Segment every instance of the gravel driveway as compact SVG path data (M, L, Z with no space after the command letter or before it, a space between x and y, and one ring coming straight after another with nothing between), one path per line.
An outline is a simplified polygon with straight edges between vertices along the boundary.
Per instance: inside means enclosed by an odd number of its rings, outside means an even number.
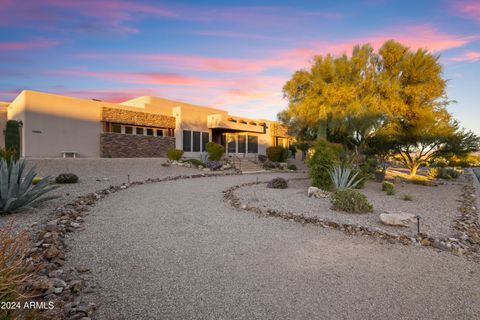
M100 306L96 315L97 319L474 319L479 317L480 311L479 265L448 253L439 253L431 249L381 243L369 238L351 237L337 231L271 218L260 218L247 212L234 210L222 201L221 191L233 185L257 179L255 175L183 180L138 186L112 195L99 202L86 219L86 229L74 235L67 258L68 265L89 267L101 288L87 297ZM264 174L259 179L266 179L270 175Z

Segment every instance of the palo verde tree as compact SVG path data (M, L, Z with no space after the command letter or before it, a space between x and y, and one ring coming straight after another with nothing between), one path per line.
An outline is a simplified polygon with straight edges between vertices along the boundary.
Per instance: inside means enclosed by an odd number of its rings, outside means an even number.
M397 42L389 39L376 53L369 45L357 46L353 49L351 57L344 55L337 57L330 55L316 57L310 69L297 71L283 88L285 98L289 101L288 108L279 114L279 119L286 123L300 140L322 138L341 143L346 147L357 152L366 153L377 150L384 155L395 153L399 159L410 171L414 175L419 166L429 161L439 154L447 152L467 152L478 147L478 138L470 132L465 132L452 117L446 108L451 103L446 94L446 81L442 76L442 67L436 56L423 49L413 51Z

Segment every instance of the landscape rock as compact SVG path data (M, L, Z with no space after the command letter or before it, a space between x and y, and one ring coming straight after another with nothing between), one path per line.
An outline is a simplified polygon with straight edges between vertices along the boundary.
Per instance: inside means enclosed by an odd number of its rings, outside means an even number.
M382 223L386 225L395 226L409 227L415 225L417 222L416 215L407 213L382 213L379 217Z
M316 187L315 187L312 186L308 188L308 197L321 198L326 198L330 197L330 193L326 191Z

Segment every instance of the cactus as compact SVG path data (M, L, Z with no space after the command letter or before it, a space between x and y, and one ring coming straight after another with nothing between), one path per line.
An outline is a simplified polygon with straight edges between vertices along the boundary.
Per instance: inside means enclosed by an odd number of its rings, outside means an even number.
M29 209L37 206L45 201L55 198L57 196L41 197L45 194L57 188L58 186L52 185L49 177L44 178L34 186L33 181L37 174L33 168L25 174L25 160L13 161L8 165L5 159L0 159L0 213L13 212L22 209Z
M18 159L20 151L20 125L18 121L13 120L9 120L6 124L5 135L5 149L14 152L15 159Z

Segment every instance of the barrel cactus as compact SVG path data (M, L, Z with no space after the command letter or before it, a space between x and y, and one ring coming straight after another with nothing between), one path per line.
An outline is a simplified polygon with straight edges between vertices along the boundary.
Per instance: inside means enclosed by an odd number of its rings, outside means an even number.
M49 176L44 178L33 186L33 181L37 174L33 168L26 173L25 164L25 160L13 161L9 164L4 159L0 159L0 213L14 212L23 209L29 209L37 206L45 201L55 198L55 196L45 197L42 196L58 187L52 184L51 184Z

